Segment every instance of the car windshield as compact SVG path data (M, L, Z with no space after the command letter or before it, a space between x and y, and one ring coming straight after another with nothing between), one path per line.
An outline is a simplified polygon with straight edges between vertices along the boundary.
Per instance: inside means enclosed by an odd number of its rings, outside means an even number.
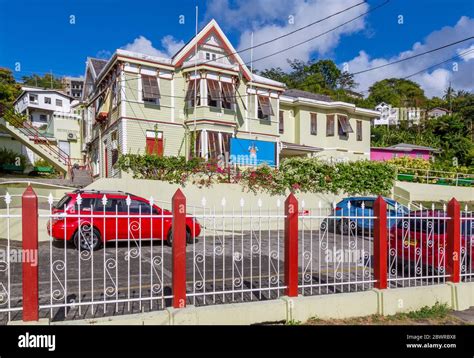
M72 197L68 195L65 195L55 206L56 209L63 209L68 206L69 202L71 201Z

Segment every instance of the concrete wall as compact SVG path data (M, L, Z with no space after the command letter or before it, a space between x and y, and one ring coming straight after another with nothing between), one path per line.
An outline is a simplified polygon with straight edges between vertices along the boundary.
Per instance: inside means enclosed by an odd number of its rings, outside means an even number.
M464 187L448 186L432 184L425 184L396 181L395 188L400 188L409 193L409 201L448 201L454 197L459 201L467 202L470 201L474 201L474 189L471 187Z
M449 284L404 288L379 290L375 289L363 292L344 293L313 296L283 297L273 300L243 303L235 303L197 307L191 306L180 309L169 308L161 311L129 315L60 322L49 322L48 318L32 324L71 325L81 324L96 325L150 325L244 325L275 322L305 322L311 318L330 319L342 319L373 315L392 315L397 313L415 311L427 306L431 307L437 303L444 304L455 310L463 310L474 305L474 283L465 283L455 284ZM25 324L31 324L13 320L12 325Z
M209 208L221 208L222 199L225 198L227 203L226 207L226 211L232 211L232 206L236 209L240 209L239 202L242 197L245 203L244 211L249 211L251 206L254 210L258 208L258 200L260 199L262 203L261 208L263 212L268 212L268 210L277 211L277 201L280 200L282 210L284 201L287 196L272 196L268 194L256 194L244 191L242 186L235 184L215 184L209 188L199 188L195 185L189 185L182 187L177 184L170 184L162 181L138 179L134 179L129 175L123 175L122 178L99 179L88 186L87 189L106 190L119 190L131 193L146 198L153 196L154 199L169 203L173 195L178 188L181 188L187 199L188 207L196 206L201 207L201 203L203 196L206 200L206 206ZM300 201L305 200L305 209L318 209L320 200L322 208L329 208L333 201L339 201L342 197L329 194L298 194L297 197Z

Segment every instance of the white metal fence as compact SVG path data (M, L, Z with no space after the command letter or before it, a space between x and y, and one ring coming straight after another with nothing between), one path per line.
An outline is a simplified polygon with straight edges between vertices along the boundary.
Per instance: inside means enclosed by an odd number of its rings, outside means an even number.
M0 196L7 207L0 212L1 237L0 278L0 322L22 319L22 263L26 260L38 260L39 316L57 320L88 318L165 309L172 305L174 272L172 243L173 213L156 205L153 198L143 201L133 196L101 193L92 195L78 194L76 201L59 202L51 196L39 199L47 202L47 209L39 210L39 245L36 259L30 252L22 252L21 222L27 220L19 208L10 208L12 195ZM289 216L285 214L285 203L276 200L272 203L263 203L257 198L254 203L239 202L230 204L223 198L220 207L209 207L204 198L200 206L188 206L186 217L187 239L186 256L186 299L188 304L202 305L275 299L287 293L287 260L296 260L298 295L330 294L370 290L377 281L374 269L376 258L374 253L375 227L378 219L371 205L339 207L333 204L328 208L323 202L308 207L304 201L300 202L297 217L297 257L287 257L288 234L285 230ZM385 233L387 237L386 271L389 288L437 284L445 282L449 276L446 257L449 217L446 210L429 209L410 211L396 206L387 211ZM460 215L460 272L462 281L472 281L474 274L471 262L474 238L474 215L466 209Z

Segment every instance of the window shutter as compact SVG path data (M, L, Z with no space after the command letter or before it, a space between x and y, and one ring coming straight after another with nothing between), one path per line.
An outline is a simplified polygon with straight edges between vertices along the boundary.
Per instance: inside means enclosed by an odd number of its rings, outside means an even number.
M188 86L188 88L186 93L185 100L186 102L193 101L195 96L195 90L196 88L197 96L198 98L199 96L200 91L199 85L200 87L200 80L190 80Z
M310 117L311 133L313 135L317 135L317 114L315 113L310 113Z
M338 115L339 133L341 135L346 135L354 132L350 124L347 116Z
M284 111L281 111L280 109L279 114L279 133L284 133Z
M215 101L219 101L220 99L220 93L219 82L215 80L207 79L207 83L209 95L211 99Z
M362 122L363 121L359 120L355 123L357 123L356 132L357 141L361 141L363 140L362 135Z
M160 94L159 89L157 78L156 76L142 75L142 85L143 99L146 100L156 101L160 98Z
M235 97L233 87L234 86L230 83L223 82L222 84L222 88L224 95L226 101L233 104L235 103Z
M334 129L335 121L335 116L333 115L327 115L326 126L326 136L334 136L334 132L335 128Z
M258 96L258 100L263 114L265 116L270 116L274 115L273 109L272 109L269 97L262 96Z

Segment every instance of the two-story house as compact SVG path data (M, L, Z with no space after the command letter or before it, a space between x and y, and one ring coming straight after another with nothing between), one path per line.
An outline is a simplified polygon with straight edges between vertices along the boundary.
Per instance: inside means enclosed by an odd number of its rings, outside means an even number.
M74 107L77 103L73 98L58 90L24 86L20 95L13 103L15 112L26 117L27 124L30 126L31 130L20 129L25 136L29 137L29 141L23 142L19 141L15 133L9 133L7 128L1 138L1 141L4 146L19 153L25 155L29 163L33 165L41 156L31 147L40 141L47 141L53 146L60 148L61 153L73 159L79 160L82 156L81 149L81 132L80 127L81 115ZM43 159L49 160L47 155L46 155Z
M277 166L281 157L293 155L307 155L313 153L326 158L368 158L370 151L370 121L378 112L356 108L353 104L308 98L308 94L288 91L284 84L252 73L222 31L216 21L212 20L192 39L171 58L161 58L118 49L108 61L89 58L86 64L85 82L83 100L85 104L83 132L87 154L95 176L112 177L121 175L114 167L120 153L150 153L169 156L196 156L243 165L266 163ZM323 133L323 123L333 115L334 135ZM316 119L320 134L313 134L312 127Z
M328 161L346 161L364 159L370 159L370 119L378 114L374 111L357 107L351 103L335 101L326 96L289 88L280 97L279 129L281 146L280 157L285 157L307 155L315 156Z

